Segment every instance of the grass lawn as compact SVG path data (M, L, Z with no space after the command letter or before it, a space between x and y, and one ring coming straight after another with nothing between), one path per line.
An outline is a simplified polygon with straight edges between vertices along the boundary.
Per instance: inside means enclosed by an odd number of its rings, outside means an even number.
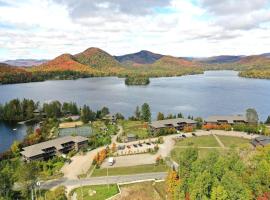
M237 146L235 147L239 146L238 147L242 145L249 144L250 141L247 139L237 137L223 136L217 136L221 141L224 145L224 146L229 147L234 147Z
M127 200L161 200L166 198L165 196L166 192L165 191L164 182L160 183L152 182L140 182L142 183L137 183L125 185L120 186L123 196L120 195L118 199L120 200L124 199Z
M220 148L216 149L198 149L199 157L202 158L206 157L208 155L212 152L217 151L221 153L226 153L228 150ZM174 148L171 152L171 156L174 161L178 162L179 158L180 158L181 154L185 149L186 148L176 148L178 147Z
M141 165L129 167L124 167L108 168L108 170L109 176L120 175L136 174L143 173L160 172L164 172L168 170L168 167L165 165L158 165L151 164L147 165ZM107 176L107 169L95 169L92 175L92 177L103 176Z
M109 185L109 189L107 185L100 185L96 186L85 186L81 188L78 188L74 189L71 193L71 197L75 191L77 194L77 198L78 200L82 199L87 200L104 200L118 193L119 193L119 191L117 185ZM83 193L83 198L82 196Z
M219 147L219 145L214 136L210 135L211 136L202 136L196 137L186 138L182 140L177 142L176 145L177 146L189 146L206 147Z
M147 124L145 122L137 121L125 120L121 122L125 134L133 134L137 135L140 139L146 138L148 137L148 133Z

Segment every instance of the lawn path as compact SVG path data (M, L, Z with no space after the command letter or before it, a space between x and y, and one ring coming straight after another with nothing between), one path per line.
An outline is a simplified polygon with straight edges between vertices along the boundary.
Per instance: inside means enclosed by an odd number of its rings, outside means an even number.
M223 144L219 138L214 134L213 135L219 144L222 148L225 148L224 144Z

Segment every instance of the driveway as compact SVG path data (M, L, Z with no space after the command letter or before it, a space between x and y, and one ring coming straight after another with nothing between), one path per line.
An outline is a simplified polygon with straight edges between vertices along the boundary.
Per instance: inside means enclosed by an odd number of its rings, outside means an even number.
M61 170L61 171L64 175L64 178L71 179L78 179L78 175L86 173L91 166L92 162L94 158L98 152L105 148L106 147L102 147L98 148L88 152L84 155L76 155L71 158L71 162L69 165L68 163L63 166Z

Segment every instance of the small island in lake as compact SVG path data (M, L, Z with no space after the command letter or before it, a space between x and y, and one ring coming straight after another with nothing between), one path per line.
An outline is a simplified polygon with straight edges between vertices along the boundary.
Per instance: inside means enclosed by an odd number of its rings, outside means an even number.
M149 77L137 76L128 76L127 78L126 76L125 83L127 85L147 85L151 82L150 81Z

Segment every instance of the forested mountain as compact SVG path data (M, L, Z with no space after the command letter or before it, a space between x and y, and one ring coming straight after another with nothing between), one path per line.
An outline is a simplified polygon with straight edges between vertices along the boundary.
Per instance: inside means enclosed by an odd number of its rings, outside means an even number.
M147 64L151 64L153 63L162 57L163 57L163 55L150 52L150 51L143 50L141 51L136 53L128 54L120 56L115 56L115 57L119 62L124 63L130 63Z

